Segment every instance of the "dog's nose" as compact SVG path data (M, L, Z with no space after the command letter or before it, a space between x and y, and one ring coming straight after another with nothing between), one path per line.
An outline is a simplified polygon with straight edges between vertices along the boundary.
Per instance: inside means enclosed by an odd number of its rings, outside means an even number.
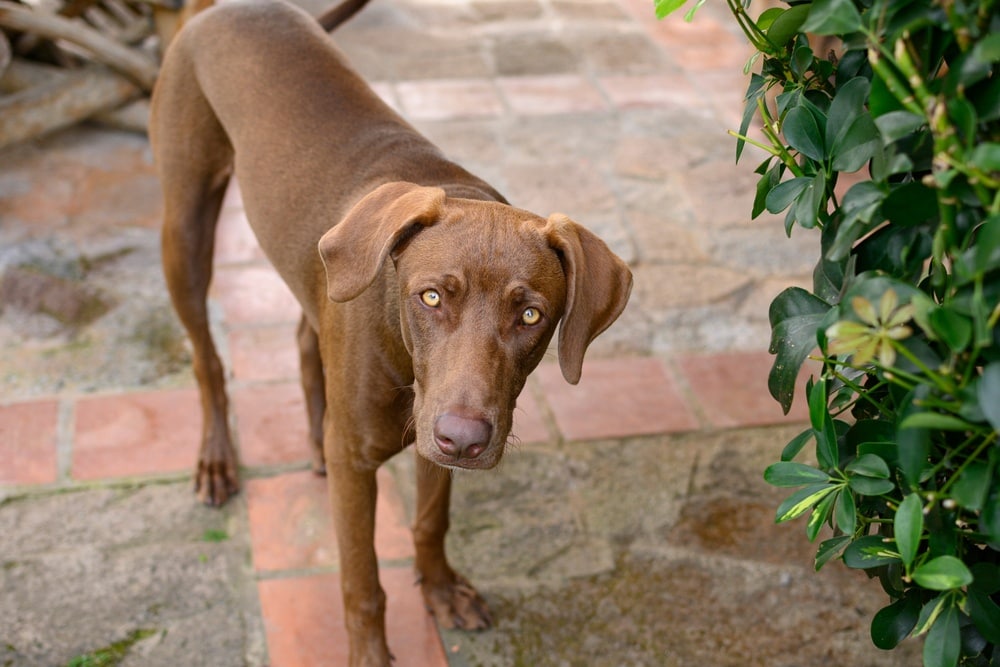
M491 438L492 432L492 427L486 420L465 418L451 413L444 413L435 419L434 436L439 449L448 456L457 459L465 458L474 459L485 451Z

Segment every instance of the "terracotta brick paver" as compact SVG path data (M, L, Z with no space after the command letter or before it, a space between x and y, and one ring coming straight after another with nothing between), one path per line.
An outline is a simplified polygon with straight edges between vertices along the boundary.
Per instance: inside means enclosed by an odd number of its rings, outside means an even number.
M73 449L72 475L74 479L89 480L190 470L196 460L197 444L200 438L200 409L196 389L183 389L163 392L144 392L83 398L76 403L76 418Z
M53 399L5 406L0 405L0 484L38 484L55 482L57 477L57 456L56 447L58 411L58 402Z
M286 322L270 326L236 329L230 331L228 340L233 378L241 382L250 382L276 380L297 380L299 372L299 358L295 335L296 326Z
M300 577L261 580L259 588L271 663L283 667L310 667L322 665L346 665L348 644L344 627L339 579L333 573ZM447 667L444 651L432 619L425 611L419 589L415 584L411 568L383 568L380 575L388 596L386 625L389 647L399 667Z
M302 389L297 381L275 384L261 384L236 388L233 394L234 408L239 427L240 450L244 463L255 466L309 461L307 418Z
M251 479L247 484L247 498L254 551L254 567L259 572L307 569L321 567L336 568L338 564L335 536L329 510L329 496L325 479L307 470L261 479ZM404 560L412 557L413 549L410 534L392 476L385 469L378 472L379 497L376 509L376 551L380 559L391 561Z
M585 364L583 377L577 386L566 385L558 365L548 364L538 369L537 376L553 412L554 419L562 436L568 440L588 440L687 431L699 427L696 416L659 359L651 358L598 359Z
M780 406L767 391L766 379L774 358L765 352L728 352L709 355L688 355L677 360L676 364L711 426L718 428L729 428L773 424L785 421L803 421L808 419L808 411L803 400L795 401L788 416L784 416Z

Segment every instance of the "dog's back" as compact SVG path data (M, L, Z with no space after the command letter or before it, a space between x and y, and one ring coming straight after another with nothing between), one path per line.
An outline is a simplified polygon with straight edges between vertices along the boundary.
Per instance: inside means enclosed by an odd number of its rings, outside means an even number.
M400 181L440 186L461 197L505 201L493 188L450 161L375 94L347 62L318 21L295 6L271 0L240 0L212 7L192 18L168 49L153 97L150 136L162 175L167 207L186 206L193 197L203 201L198 214L210 216L204 204L218 194L207 195L204 187L221 188L233 172L242 184L269 183L269 187L248 187L243 189L246 214L265 253L302 303L315 304L314 282L307 279L317 261L316 241L363 196L385 182ZM288 220L285 226L256 224L265 218ZM324 164L321 174L313 166Z

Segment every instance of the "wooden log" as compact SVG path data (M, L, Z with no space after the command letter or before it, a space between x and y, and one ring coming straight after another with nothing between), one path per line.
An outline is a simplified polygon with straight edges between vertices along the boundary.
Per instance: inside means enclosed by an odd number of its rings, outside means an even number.
M97 2L97 0L68 0L60 9L58 13L62 16L68 18L74 18L82 15L89 8Z
M90 121L110 128L132 132L145 135L148 131L149 113L149 100L146 96L125 104L118 108L100 112L90 117Z
M14 59L2 83L4 88L24 88L13 94L0 97L0 148L72 125L99 112L118 107L125 103L142 95L142 90L132 82L102 66L93 65L73 70L67 70Z
M2 78L12 59L12 51L10 43L4 32L0 31L0 78Z
M137 83L145 90L151 90L158 72L157 65L145 56L106 37L96 30L84 24L55 15L44 14L8 0L0 0L0 26L20 31L38 34L48 39L56 40L60 39L68 41L81 47L93 55L94 59L123 73Z

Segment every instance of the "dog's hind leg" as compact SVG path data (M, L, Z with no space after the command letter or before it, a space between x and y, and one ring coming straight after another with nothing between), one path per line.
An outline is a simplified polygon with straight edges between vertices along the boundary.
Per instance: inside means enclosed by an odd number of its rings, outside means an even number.
M318 335L303 314L297 329L297 338L299 350L301 381L306 404L309 426L309 435L312 459L313 472L322 475L326 474L323 450L323 418L326 404L323 368L319 348Z
M164 197L164 215L162 233L162 261L167 286L174 306L192 344L194 370L199 387L203 419L202 438L195 476L196 493L205 504L220 505L239 489L238 463L228 423L228 401L225 388L224 369L211 336L207 302L207 295L211 278L216 224L231 171L232 149L226 136L197 85L182 53L178 53L171 63L162 70L154 97L150 126L150 133Z

